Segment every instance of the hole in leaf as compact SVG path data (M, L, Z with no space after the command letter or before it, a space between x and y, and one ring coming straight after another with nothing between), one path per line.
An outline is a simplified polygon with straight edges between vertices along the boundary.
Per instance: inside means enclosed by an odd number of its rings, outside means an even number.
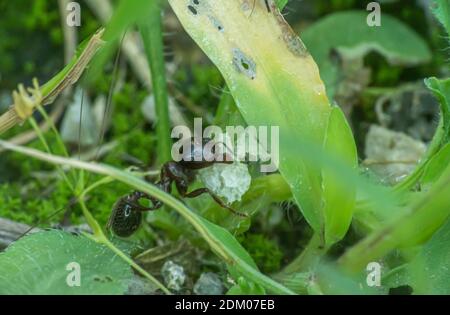
M247 70L249 69L249 67L248 63L247 63L243 60L241 60L241 64L244 69Z
M196 8L191 5L189 5L188 8L191 12L192 14L197 15L198 11L197 12Z
M255 79L256 75L256 65L254 61L246 55L240 49L236 48L234 49L233 50L233 63L237 70L238 71L244 74L251 79Z

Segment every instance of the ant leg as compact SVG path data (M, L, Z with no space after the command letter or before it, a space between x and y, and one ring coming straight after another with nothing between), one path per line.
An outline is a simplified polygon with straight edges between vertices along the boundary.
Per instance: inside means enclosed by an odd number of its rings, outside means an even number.
M150 211L159 209L164 205L161 201L145 193L140 191L135 191L130 195L129 199L125 201L127 203L136 208L136 210L143 211ZM163 171L161 176L161 180L155 184L158 188L169 194L171 193L171 188L172 180L166 175L164 171ZM146 207L139 204L139 199L145 199L151 201L152 205L151 207Z
M143 212L148 211L152 211L157 210L162 207L162 203L159 202L159 201L151 207L146 207L141 205L136 202L124 201L127 204L131 206L135 210Z
M135 191L130 195L128 199L123 202L127 203L135 209L139 211L151 211L156 210L162 207L162 202L154 198L143 192L139 191ZM146 207L139 204L139 199L146 199L151 201L152 202L152 206L150 207Z
M245 213L239 212L235 210L227 205L217 196L213 193L207 188L199 188L189 193L183 194L184 199L185 198L194 198L201 195L205 193L208 193L215 201L217 203L223 208L227 209L228 210L234 214L238 216L245 217L250 217Z

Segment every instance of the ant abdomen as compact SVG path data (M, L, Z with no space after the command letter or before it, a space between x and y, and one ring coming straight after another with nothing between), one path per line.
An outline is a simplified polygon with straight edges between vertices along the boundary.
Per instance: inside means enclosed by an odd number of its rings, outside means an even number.
M132 205L127 202L127 197L122 197L115 204L107 225L108 228L111 229L114 234L120 237L127 237L133 234L139 227L141 223L142 219L142 215L141 211L134 209Z

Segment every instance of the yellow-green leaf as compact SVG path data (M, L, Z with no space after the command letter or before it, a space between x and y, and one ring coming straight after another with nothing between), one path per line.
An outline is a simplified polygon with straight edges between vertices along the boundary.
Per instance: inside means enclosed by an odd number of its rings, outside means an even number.
M268 1L270 8L270 13L263 1L224 1L202 0L197 3L187 0L170 0L169 2L185 29L216 65L223 75L241 113L248 125L259 126L279 126L279 152L280 160L279 169L292 191L294 197L307 221L317 231L323 229L323 216L321 212L322 193L320 175L320 169L313 167L300 157L289 155L290 143L287 139L302 139L322 144L331 108L317 66L301 40L288 25L272 0Z

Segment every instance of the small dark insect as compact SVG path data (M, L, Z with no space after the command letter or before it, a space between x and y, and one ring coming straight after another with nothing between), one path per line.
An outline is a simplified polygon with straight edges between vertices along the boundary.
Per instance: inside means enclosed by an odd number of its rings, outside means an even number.
M211 166L216 163L225 163L229 164L234 162L227 153L222 154L221 162L217 161L219 156L216 152L214 143L211 150L203 150L204 146L208 144L211 145L211 139L204 138L201 144L196 144L193 138L190 143L191 148L189 156L183 156L182 160L178 162L172 161L167 162L161 167L160 179L155 185L167 193L171 193L172 189L172 183L174 183L177 190L181 197L186 198L194 198L205 193L209 194L221 207L227 209L237 216L246 217L249 215L237 211L227 205L217 196L207 188L200 188L188 193L188 187L195 177L195 171ZM115 203L107 225L115 234L121 237L127 237L133 234L139 227L142 220L142 212L156 210L162 207L162 202L140 191L135 191L122 197ZM152 205L149 207L143 206L138 202L143 199L151 201ZM202 156L202 160L198 161L193 160L195 156ZM206 151L210 152L211 156L205 156Z

